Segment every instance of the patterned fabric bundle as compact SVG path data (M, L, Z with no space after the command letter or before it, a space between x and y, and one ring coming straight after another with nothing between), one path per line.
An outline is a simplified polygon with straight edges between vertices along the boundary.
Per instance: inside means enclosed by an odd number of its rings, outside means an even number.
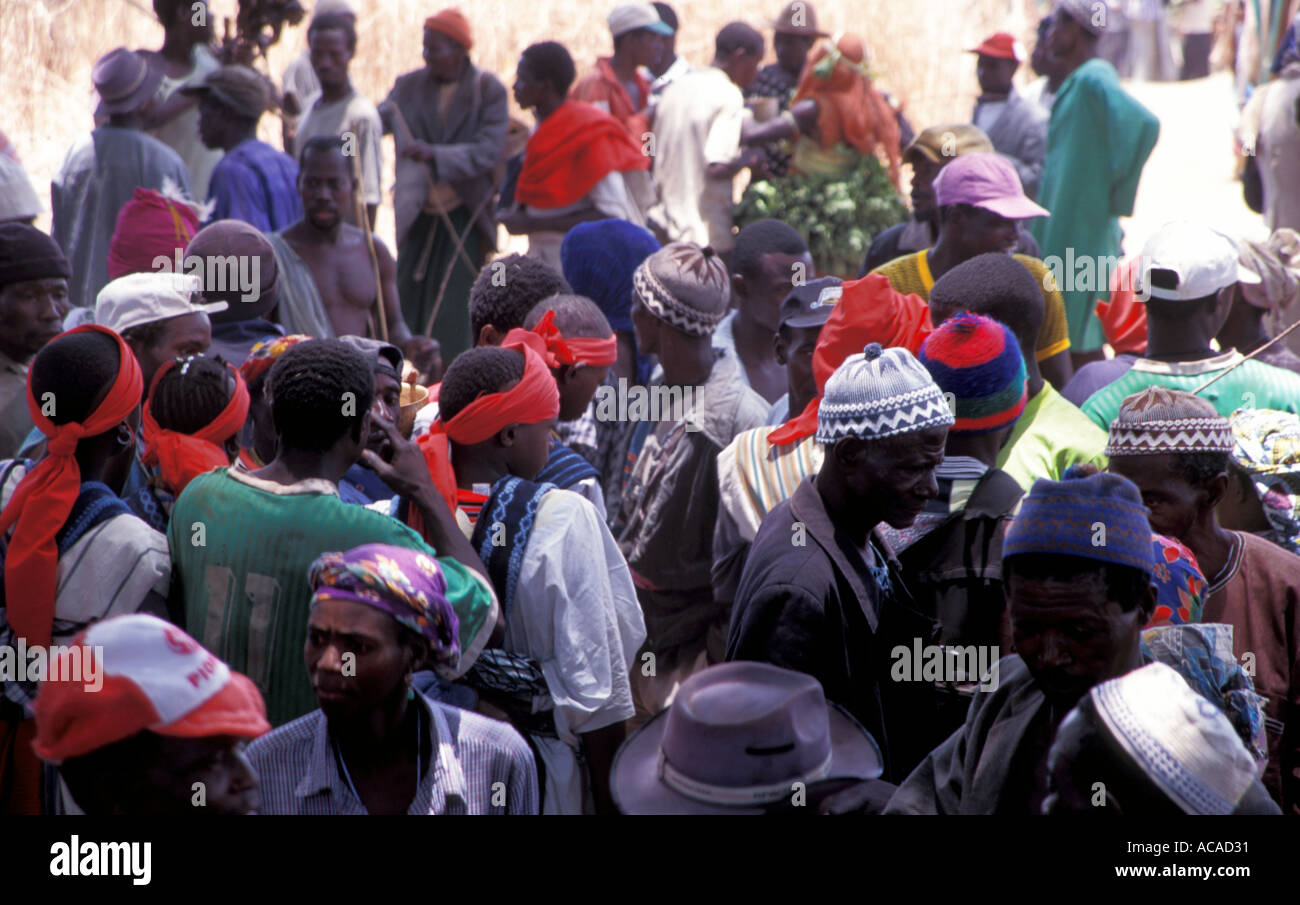
M1027 403L1027 373L1017 340L1008 328L994 319L960 311L939 326L925 341L918 357L942 392L952 396L955 418L953 433L984 434L1002 430L1015 422Z
M1265 699L1255 692L1252 680L1235 658L1233 644L1233 627L1227 624L1202 623L1189 625L1149 626L1142 633L1140 644L1141 654L1145 662L1160 662L1173 667L1194 690L1223 711L1261 770L1268 759L1263 706Z
M324 600L343 600L366 604L386 613L402 625L425 638L438 665L454 669L459 661L458 617L446 597L446 580L437 561L419 551L382 544L366 544L341 553L325 553L310 566L309 581L313 591L312 605Z
M1235 729L1224 713L1192 689L1176 670L1158 661L1096 686L1089 692L1101 723L1134 763L1167 797L1188 814L1230 814L1256 778L1255 764L1246 747L1238 742Z
M1154 574L1157 590L1157 603L1149 626L1181 625L1200 622L1207 583L1191 550L1174 539L1154 533L1152 539L1155 561Z
M827 382L818 413L817 443L830 444L849 436L867 439L880 439L939 426L952 426L954 419L943 394L925 369L906 348L883 349L879 343L871 343L859 354L848 357Z
M1235 445L1231 455L1233 462L1251 477L1271 529L1267 536L1273 542L1294 553L1300 554L1300 418L1290 413L1263 409L1238 409L1230 418Z
M1034 484L1007 530L1003 546L1003 558L1021 554L1066 555L1136 568L1154 577L1156 563L1153 555L1152 534L1141 494L1137 487L1125 478L1107 473L1055 482L1041 477Z
M1171 453L1197 453L1232 452L1235 446L1231 427L1227 419L1219 415L1213 404L1190 393L1161 386L1154 386L1125 398L1114 421L1110 425L1105 456L1142 455L1157 455Z
M730 296L730 278L726 266L711 248L684 242L674 242L664 247L646 259L635 271L633 281L636 297L654 316L686 334L697 336L710 336L728 311Z

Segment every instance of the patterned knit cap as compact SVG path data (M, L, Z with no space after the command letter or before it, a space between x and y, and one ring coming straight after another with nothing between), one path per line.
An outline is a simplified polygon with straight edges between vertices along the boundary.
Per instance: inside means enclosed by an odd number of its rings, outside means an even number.
M1232 453L1235 444L1229 421L1218 413L1213 404L1190 393L1153 385L1142 392L1126 397L1108 431L1108 444L1104 452L1107 457L1130 455L1154 455L1172 453Z
M1087 477L1055 481L1040 477L1023 499L1019 510L1006 532L1002 552L1003 558L1021 554L1066 555L1135 568L1154 578L1156 569L1151 530L1140 492L1132 482L1118 475L1099 473Z
M941 324L925 341L918 357L952 405L956 418L951 432L971 435L995 432L1013 424L1023 411L1027 401L1027 378L1025 364L1016 339L1009 328L994 319L966 312L960 312Z
M830 445L848 436L866 439L881 439L932 427L953 425L954 417L942 392L926 370L907 349L899 347L885 349L878 343L870 343L861 354L850 355L828 380L818 412L817 442Z
M710 336L728 311L730 296L730 280L728 269L711 247L703 247L687 242L674 242L665 246L642 262L634 273L633 284L636 297L653 315L681 332L696 336Z
M1154 663L1094 687L1089 693L1102 725L1133 762L1175 805L1188 814L1230 814L1256 778L1255 763L1230 721L1219 708L1192 690L1176 670L1162 663Z

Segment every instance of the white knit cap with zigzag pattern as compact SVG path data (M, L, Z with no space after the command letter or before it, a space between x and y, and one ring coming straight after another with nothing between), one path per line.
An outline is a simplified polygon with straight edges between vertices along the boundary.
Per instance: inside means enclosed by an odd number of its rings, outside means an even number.
M862 353L849 356L828 379L818 412L817 443L829 444L850 436L866 439L879 439L939 426L951 426L955 421L949 404L927 370L905 347L883 349L879 343L870 343Z

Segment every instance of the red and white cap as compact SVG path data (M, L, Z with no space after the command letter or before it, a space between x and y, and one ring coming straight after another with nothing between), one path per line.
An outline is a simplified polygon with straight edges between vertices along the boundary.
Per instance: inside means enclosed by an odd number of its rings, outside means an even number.
M105 619L83 632L50 665L49 674L60 680L42 682L34 707L36 726L35 752L44 759L55 763L82 755L147 730L161 735L190 738L226 735L254 738L269 731L263 698L251 680L235 671L179 628L151 615L135 614ZM85 666L98 656L94 674ZM73 671L74 658L80 658L81 668Z

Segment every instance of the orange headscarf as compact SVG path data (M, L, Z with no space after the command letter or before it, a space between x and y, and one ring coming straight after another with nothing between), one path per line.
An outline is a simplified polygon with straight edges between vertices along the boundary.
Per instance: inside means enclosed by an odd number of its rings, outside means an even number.
M238 369L226 363L235 380L235 388L228 403L212 422L192 434L187 434L160 427L152 413L152 403L156 389L162 377L177 365L173 359L159 369L152 382L142 416L142 429L146 447L142 461L146 466L159 466L163 482L173 494L179 495L193 478L213 468L229 466L230 459L222 445L243 427L249 410L250 398L245 381Z
M862 39L853 34L845 34L833 45L824 41L812 51L805 65L791 106L805 99L817 100L819 140L822 149L829 149L841 141L865 155L874 154L877 144L882 144L888 157L891 180L898 186L899 144L899 128L892 109L872 85L866 66L866 48Z

